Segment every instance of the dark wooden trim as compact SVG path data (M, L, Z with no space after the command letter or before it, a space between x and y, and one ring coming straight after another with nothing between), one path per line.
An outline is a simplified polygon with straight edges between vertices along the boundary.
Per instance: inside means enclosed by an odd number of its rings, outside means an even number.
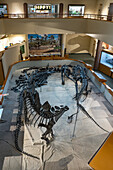
M59 6L59 15L61 19L63 16L63 3L60 3Z
M2 60L1 59L1 63L3 75L3 79L5 80L5 78L3 66Z
M94 63L94 70L98 70L101 56L102 46L102 41L98 40L97 48L96 53L96 55Z
M85 6L85 4L68 4L68 6Z
M24 10L25 18L28 18L28 4L26 3L23 4Z
M101 54L103 52L113 55L113 51L107 50L109 49L106 49L102 50Z

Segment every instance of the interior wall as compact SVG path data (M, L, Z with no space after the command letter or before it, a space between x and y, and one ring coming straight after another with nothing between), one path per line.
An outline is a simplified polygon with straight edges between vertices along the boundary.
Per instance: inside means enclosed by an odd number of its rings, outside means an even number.
M111 0L98 0L97 2L96 13L98 13L100 3L101 5L102 3L102 10L101 14L104 15L108 15L108 9L109 11L108 7L109 9L109 4L112 3L113 3L113 1Z
M78 0L80 1L76 0L61 0L63 1L58 0L54 0L54 3L53 1L43 0L25 0L27 1L23 0L18 0L20 1L12 0L1 0L0 3L7 3L8 5L8 9L9 13L16 13L14 14L20 13L24 13L23 6L24 3L33 4L56 4L63 3L64 5L64 11L62 12L67 13L68 9L68 4L85 4L86 8L85 9L85 13L95 13L96 5L96 1L98 0Z
M0 34L4 34L5 30L4 24L2 19L0 19Z
M98 40L91 37L90 41L89 52L93 58L94 57L96 56L97 41Z
M5 46L9 46L9 39L7 38L3 38L5 39L1 39L0 42L0 51L3 51L5 47Z
M91 46L90 44L92 40L92 38L85 34L67 34L66 37L66 53L90 53L92 50L93 45Z
M23 45L25 46L25 54L22 56L26 55L27 51L26 49L26 45L24 41L23 43L19 44L17 44L13 46L10 47L6 50L5 51L2 57L3 68L5 77L6 77L9 67L16 62L20 60L20 46Z
M8 37L0 40L0 51L3 51L5 48L5 46L10 46L10 42L11 43L15 44L23 42L25 40L26 42L26 37L23 33L23 35L18 35L20 34L16 35L18 34L14 35L8 35Z

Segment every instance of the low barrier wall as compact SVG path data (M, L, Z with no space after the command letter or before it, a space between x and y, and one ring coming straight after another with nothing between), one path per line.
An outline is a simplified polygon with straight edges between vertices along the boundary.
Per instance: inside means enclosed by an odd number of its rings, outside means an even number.
M36 66L38 67L42 67L47 66L48 62L50 66L55 66L59 65L70 64L74 65L78 64L82 66L87 68L88 75L91 80L100 91L101 92L104 94L105 98L109 101L112 106L113 106L113 89L110 88L106 83L106 79L105 79L100 76L99 77L97 73L92 70L92 66L81 61L72 59L64 59L64 57L62 61L62 57L60 60L38 60L32 61L31 59L29 60L17 62L12 65L11 66L5 80L3 85L2 88L2 93L0 94L4 94L7 93L8 88L9 84L9 80L10 80L12 75L14 71L20 69L30 67ZM1 97L0 100L0 105L4 106L3 105L3 99L5 98Z

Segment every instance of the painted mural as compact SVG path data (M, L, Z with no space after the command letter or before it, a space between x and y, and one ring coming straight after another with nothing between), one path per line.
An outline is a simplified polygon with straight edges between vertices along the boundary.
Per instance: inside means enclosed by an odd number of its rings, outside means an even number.
M32 57L33 54L33 56L35 55L39 56L37 55L51 55L49 54L54 55L52 54L60 55L61 53L61 35L59 34L42 34L44 35L38 34L28 34L29 48L29 53Z

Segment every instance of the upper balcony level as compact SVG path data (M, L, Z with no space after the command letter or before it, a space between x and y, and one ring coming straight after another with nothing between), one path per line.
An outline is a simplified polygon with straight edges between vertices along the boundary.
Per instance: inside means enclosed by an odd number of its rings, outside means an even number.
M8 14L0 17L0 26L1 26L0 30L0 34L34 34L55 33L61 34L72 33L84 33L90 35L90 36L101 40L109 44L113 45L113 41L112 37L113 31L113 24L112 19L113 21L113 16L102 15L90 14L86 14L79 16L71 16L67 14L60 15L56 14L53 15L53 14L48 15L44 14L29 16L26 17L24 14Z

